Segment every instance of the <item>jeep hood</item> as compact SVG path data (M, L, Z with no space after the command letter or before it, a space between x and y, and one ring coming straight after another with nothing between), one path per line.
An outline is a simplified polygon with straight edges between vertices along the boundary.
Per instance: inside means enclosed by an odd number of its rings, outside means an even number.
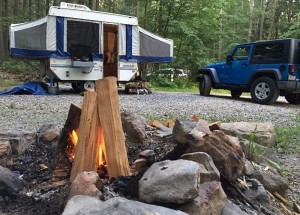
M210 64L205 67L206 68L215 68L222 67L227 64L225 63L227 62L217 62L219 63Z

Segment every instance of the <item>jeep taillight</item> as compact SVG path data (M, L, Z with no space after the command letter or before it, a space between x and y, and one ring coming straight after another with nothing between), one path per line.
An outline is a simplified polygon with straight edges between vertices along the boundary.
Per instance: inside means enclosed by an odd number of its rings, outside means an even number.
M290 74L294 75L295 71L295 65L289 65L288 70L289 74Z

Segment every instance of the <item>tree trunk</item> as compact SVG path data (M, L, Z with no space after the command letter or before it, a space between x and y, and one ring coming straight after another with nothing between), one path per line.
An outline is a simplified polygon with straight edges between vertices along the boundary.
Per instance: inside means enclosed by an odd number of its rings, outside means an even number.
M18 15L19 1L18 0L14 0L14 5L13 12L14 16L17 16Z
M41 7L42 9L41 5L41 1L37 1L37 9L36 7L37 11L37 15L39 19L42 15L42 11Z
M8 33L9 35L8 25L7 23L3 23L3 50L4 48L3 52L4 58L8 57ZM3 18L7 18L9 13L9 9L8 0L4 0L3 13Z
M277 0L275 0L274 2L273 0L272 11L272 15L271 17L269 30L267 38L269 41L272 37L273 31L274 31L275 17L277 6Z
M264 21L265 17L265 0L261 0L261 16L260 25L259 36L259 40L262 40L263 38Z
M253 25L253 14L254 4L254 0L249 0L249 25L247 37L247 42L249 43L251 40Z
M157 25L158 33L160 35L162 35L163 21L162 19L163 15L163 9L162 0L158 0L159 7L158 14L157 23L158 27Z
M0 61L2 61L3 60L5 56L4 49L4 42L3 33L4 35L3 26L3 22L0 22ZM0 11L0 17L2 20L4 13L4 6L2 5L0 5L1 10Z
M99 2L100 4L99 0L96 0L96 8L95 6L96 11L99 11L100 7L99 6Z
M286 3L288 4L287 9L287 10L288 23L290 23L292 19L292 13L293 15L292 10L293 4L293 0L290 0Z
M148 23L148 18L147 20L148 16L148 0L145 0L144 11L144 23L143 27L146 29L147 29Z
M88 6L92 11L93 9L93 4L94 0L89 0L88 5Z

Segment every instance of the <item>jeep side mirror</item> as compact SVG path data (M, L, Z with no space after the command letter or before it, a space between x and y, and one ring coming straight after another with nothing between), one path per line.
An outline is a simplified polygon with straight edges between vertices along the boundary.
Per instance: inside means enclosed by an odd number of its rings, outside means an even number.
M233 62L233 56L229 55L226 57L226 63L229 64L232 60Z

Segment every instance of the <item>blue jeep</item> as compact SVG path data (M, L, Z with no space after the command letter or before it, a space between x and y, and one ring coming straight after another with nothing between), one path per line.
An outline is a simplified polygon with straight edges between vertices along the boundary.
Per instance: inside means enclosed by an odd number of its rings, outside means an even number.
M218 89L229 89L233 98L239 98L243 92L250 92L253 100L260 104L271 104L275 102L279 96L284 96L289 103L294 104L300 104L300 39L277 39L279 40L262 41L246 44L238 45L232 49L231 53L227 57L225 62L212 64L198 71L200 75L197 79L199 86L200 95L207 96L210 94L211 88Z

